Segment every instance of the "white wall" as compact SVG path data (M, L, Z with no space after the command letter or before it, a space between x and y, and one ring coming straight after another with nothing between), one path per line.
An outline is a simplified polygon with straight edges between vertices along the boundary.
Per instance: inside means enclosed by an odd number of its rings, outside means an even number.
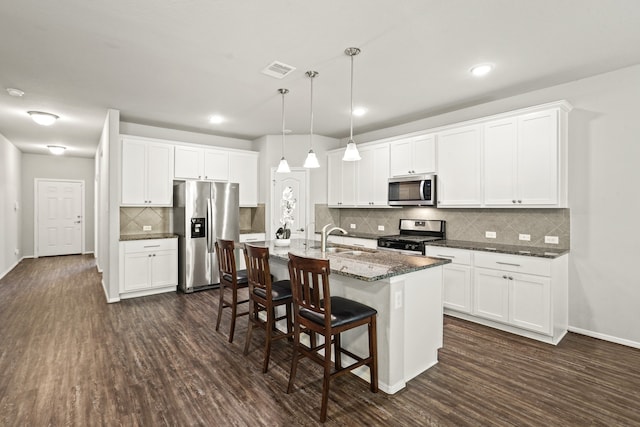
M21 242L21 220L23 215L21 193L21 162L22 154L10 141L0 134L0 278L14 268L22 257L23 252ZM15 254L16 248L19 253Z
M640 280L635 270L640 255L639 234L637 230L640 205L638 186L640 182L640 125L638 103L640 96L640 65L616 71L524 94L390 128L364 134L357 137L358 142L370 141L562 99L568 100L575 108L569 115L569 204L571 211L571 235L569 307L571 328L580 332L640 347Z
M131 123L124 122L120 122L120 133L122 134L169 140L173 141L190 143L213 146L239 149L246 150L252 150L252 141L248 140L186 131Z
M32 154L25 153L22 157L22 175L21 173L23 207L22 212L22 244L24 256L34 256L34 183L36 178L43 179L53 179L80 180L84 181L84 248L86 254L94 251L94 159L76 157Z

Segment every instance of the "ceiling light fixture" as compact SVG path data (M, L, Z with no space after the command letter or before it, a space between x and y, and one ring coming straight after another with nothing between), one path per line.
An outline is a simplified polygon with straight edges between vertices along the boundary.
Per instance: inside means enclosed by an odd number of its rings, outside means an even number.
M353 70L354 68L353 63L353 59L355 55L357 55L361 52L360 48L353 47L345 49L345 54L350 56L351 60L351 93L350 116L350 136L342 161L357 161L361 160L361 158L356 145L353 139L353 117L354 113L353 104L353 74L354 76Z
M355 108L353 112L354 116L360 117L366 114L367 110L366 108L360 107L359 108Z
M37 111L29 111L27 112L35 122L40 125L47 126L52 125L60 117L56 115L49 113Z
M6 89L9 95L15 97L22 97L25 93L25 92L19 89L15 88L8 88Z
M309 151L304 163L302 167L309 168L319 168L320 166L319 162L315 153L312 148L313 142L313 79L318 76L319 73L315 71L306 71L306 76L310 78L310 126L309 147Z
M220 124L224 122L225 120L223 116L219 115L213 115L209 118L209 122L212 124Z
M51 154L57 155L61 155L65 152L66 148L65 146L52 145L48 145L47 147L49 150Z
M282 156L276 171L278 173L290 173L291 171L287 161L284 156L285 146L285 95L290 91L287 89L279 89L278 92L282 94Z
M470 70L471 74L472 74L477 77L480 77L486 75L493 70L493 65L491 64L485 63L487 64L480 64L473 66Z

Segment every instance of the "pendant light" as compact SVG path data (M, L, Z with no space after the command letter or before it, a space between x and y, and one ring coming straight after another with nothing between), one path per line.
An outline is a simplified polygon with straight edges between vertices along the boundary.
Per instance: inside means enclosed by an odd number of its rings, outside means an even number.
M284 156L285 146L285 95L290 91L287 89L279 89L278 92L282 94L282 156L280 162L276 171L278 173L290 173L291 171L287 161Z
M353 139L353 79L353 64L354 56L359 54L361 52L360 48L353 47L345 49L345 54L351 56L351 94L350 117L350 136L342 161L358 161L362 159L358 151L356 144Z
M304 163L302 167L309 168L319 168L320 166L319 162L315 153L312 148L313 132L313 79L318 76L319 73L315 71L308 71L304 74L310 78L310 85L311 89L310 98L310 126L309 147L309 151Z

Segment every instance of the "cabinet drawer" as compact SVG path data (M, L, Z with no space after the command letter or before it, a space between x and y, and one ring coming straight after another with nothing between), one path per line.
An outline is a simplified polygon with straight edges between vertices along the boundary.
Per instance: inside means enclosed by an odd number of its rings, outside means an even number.
M124 250L125 253L145 252L149 251L172 250L177 250L177 238L169 238L165 239L155 239L139 240L127 241L123 242Z
M239 240L241 243L246 242L264 241L266 237L265 233L248 233L246 234L240 234L239 236Z
M446 258L451 260L453 264L471 265L471 252L466 250L443 247L435 246L427 246L425 249L426 255L431 257Z
M481 252L476 252L474 258L474 263L475 267L479 267L528 274L551 277L551 261L546 259L513 255L496 254Z

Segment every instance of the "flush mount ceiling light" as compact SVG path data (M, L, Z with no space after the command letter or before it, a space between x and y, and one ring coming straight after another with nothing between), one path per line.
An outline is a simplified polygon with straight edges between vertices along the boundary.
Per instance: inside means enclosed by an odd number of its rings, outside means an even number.
M360 107L359 108L355 108L353 111L353 115L359 117L363 116L366 114L367 110L366 108Z
M212 124L220 124L224 122L225 120L223 116L219 115L213 115L209 118L209 122Z
M49 113L37 111L29 111L27 112L35 122L40 125L48 126L54 123L59 117L59 116Z
M350 116L350 136L342 161L357 161L361 160L361 158L356 145L353 139L353 118L354 114L353 101L353 75L354 75L353 71L354 67L353 64L354 56L359 54L362 51L358 48L353 47L345 49L345 53L346 55L350 56L351 60L351 93Z
M278 173L287 173L291 172L290 168L287 161L284 156L285 146L285 95L290 91L287 89L279 89L278 91L282 96L282 156L280 162L276 171Z
M306 71L306 76L310 78L310 89L311 87L310 96L310 126L309 147L309 151L307 157L304 162L303 167L308 168L319 168L320 166L316 155L312 148L313 140L313 79L318 76L319 73L315 71Z
M480 77L486 75L491 72L494 67L493 64L486 63L484 64L479 64L474 66L470 69L470 73L477 77Z
M61 155L65 152L66 148L65 146L52 145L48 145L47 147L49 150L51 154L57 155Z
M15 97L21 97L25 94L24 91L21 90L16 88L8 88L6 89L9 95Z

